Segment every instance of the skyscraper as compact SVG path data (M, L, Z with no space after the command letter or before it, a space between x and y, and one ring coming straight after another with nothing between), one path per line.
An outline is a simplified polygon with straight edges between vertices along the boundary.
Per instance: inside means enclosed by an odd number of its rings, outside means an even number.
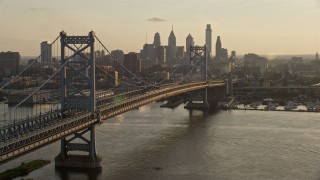
M46 63L51 62L52 58L52 51L51 44L47 41L45 41L41 43L41 61L42 63Z
M176 38L173 31L173 27L172 30L169 36L168 41L168 52L167 65L172 66L174 64L174 60L176 56Z
M222 48L221 51L221 57L223 60L227 60L228 58L228 52L227 48Z
M192 36L190 35L192 34L189 34L186 39L186 55L188 58L189 60L190 56L190 46L194 46L194 40Z
M207 56L210 58L212 54L212 34L211 25L209 24L207 24L206 33L206 42L207 52Z
M134 73L141 72L141 65L140 54L132 52L129 53L124 55L124 59L123 64L131 73ZM131 75L127 72L126 71L127 75Z
M153 43L156 48L159 48L161 45L160 34L157 32L154 36L154 42Z
M316 60L319 60L319 56L317 52L316 55Z
M221 53L222 49L222 46L220 38L220 36L217 37L216 46L216 60L221 60L222 54L221 55L222 51Z

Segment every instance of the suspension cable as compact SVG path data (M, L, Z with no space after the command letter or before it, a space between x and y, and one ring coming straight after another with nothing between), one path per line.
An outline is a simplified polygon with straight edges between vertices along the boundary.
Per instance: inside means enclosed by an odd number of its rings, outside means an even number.
M111 54L111 53L100 40L95 34L95 36L96 38L102 46L107 52L116 62L120 64L120 66L126 70L128 73L129 71L129 74L136 78L140 81L151 86L155 86L154 85L147 82L143 80L135 75L124 66L118 59Z
M34 64L36 63L34 62L38 62L37 61L41 56L40 54L31 64L27 65L28 66L24 68L20 73L15 76L11 78L1 87L0 86L0 90L1 90L11 83L12 81L13 80L17 78L18 77L28 69ZM60 38L60 34L51 44L52 45Z

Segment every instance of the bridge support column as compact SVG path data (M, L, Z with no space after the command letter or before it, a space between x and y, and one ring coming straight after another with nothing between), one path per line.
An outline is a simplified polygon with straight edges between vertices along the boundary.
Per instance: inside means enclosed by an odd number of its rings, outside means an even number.
M207 96L208 92L206 87L205 89L200 91L201 92L196 92L196 94L190 94L188 101L185 107L186 109L193 110L193 109L198 110L207 110L211 107L210 106L208 102Z
M59 155L55 158L55 166L59 168L60 167L67 167L88 168L100 168L101 166L101 157L97 155L96 151L95 138L95 127L93 126L81 132L74 134L74 136L69 139L65 138L61 140L61 151ZM88 153L89 154L76 155L78 154L69 154L70 151L80 151ZM72 143L75 139L81 140L85 143ZM90 138L88 139L83 135L88 132L90 133Z
M193 80L200 81L198 80L203 81L207 83L208 83L208 74L207 61L208 63L207 49L206 45L202 46L192 46L192 45L188 48L190 48L190 78L192 82ZM185 108L191 110L195 109L202 110L207 110L209 109L209 105L207 97L208 91L206 87L204 90L200 90L195 92L189 93L188 102Z

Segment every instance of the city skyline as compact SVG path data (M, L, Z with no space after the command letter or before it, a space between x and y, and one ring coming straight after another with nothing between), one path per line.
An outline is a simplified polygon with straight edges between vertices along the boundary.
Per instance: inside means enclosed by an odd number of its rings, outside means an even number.
M0 51L18 51L23 56L32 56L40 54L39 44L44 41L52 41L63 30L70 34L86 34L93 29L110 49L121 49L127 52L139 52L146 40L147 32L147 43L152 43L154 34L159 31L162 44L166 44L173 24L178 45L185 45L185 39L189 33L193 36L196 45L204 45L206 24L211 24L213 43L218 35L223 38L224 47L236 50L239 54L254 53L266 55L301 54L314 54L320 50L320 29L319 24L320 0L306 0L302 2L298 0L284 0L280 2L275 0L263 0L258 2L247 0L236 0L226 2L221 0L204 0L194 1L190 0L182 1L178 0L173 2L168 0L161 0L105 1L98 0L90 1L81 0L77 1L72 0L68 1L47 1L33 0L26 2L15 0L0 0L0 22L3 26L0 30Z

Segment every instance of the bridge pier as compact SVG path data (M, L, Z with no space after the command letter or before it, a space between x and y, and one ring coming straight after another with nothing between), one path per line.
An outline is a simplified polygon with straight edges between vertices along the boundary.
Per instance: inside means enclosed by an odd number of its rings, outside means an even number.
M216 108L219 101L223 100L226 96L226 90L225 88L227 87L221 86L223 87L218 87L210 88L209 86L207 96L208 100L208 104L209 103L211 108Z
M99 168L102 166L101 161L101 157L97 155L95 141L95 126L93 126L81 132L76 133L73 137L69 139L63 138L61 141L61 151L55 159L55 166L58 167L66 167L87 168ZM79 151L86 152L89 154L85 155L69 154L68 151ZM80 139L85 143L73 143L71 142L76 139ZM90 133L90 139L88 139L82 135L88 132Z
M208 89L206 88L198 93L197 91L195 95L189 95L194 97L189 97L188 101L185 107L183 108L190 110L207 110L211 107L210 106L208 102L207 93L208 95Z

